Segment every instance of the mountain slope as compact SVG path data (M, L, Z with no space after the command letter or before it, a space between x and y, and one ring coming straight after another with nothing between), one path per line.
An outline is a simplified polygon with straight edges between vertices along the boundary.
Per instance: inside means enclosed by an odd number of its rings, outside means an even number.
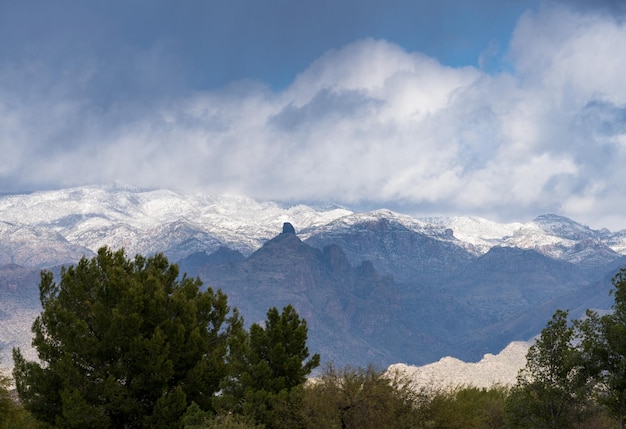
M129 254L163 251L176 260L198 251L214 251L222 245L249 255L274 236L284 222L292 223L303 239L316 240L321 244L358 230L364 225L385 221L398 232L400 227L443 244L452 245L450 251L480 256L496 245L536 250L544 255L593 268L614 260L626 253L626 231L593 230L572 220L554 215L543 215L528 223L512 223L502 224L475 217L417 218L384 210L360 213L333 206L315 208L302 205L285 205L273 202L261 202L245 197L228 195L218 196L184 194L166 190L145 190L117 185L83 187L18 195L0 195L0 242L13 242L37 255L33 242L46 246L70 263L78 254L93 252L104 245L116 248L125 247ZM4 251L4 260L15 263L27 266L44 266L53 262L44 257L24 258L14 248ZM345 246L351 262L356 259L355 252Z
M322 354L325 360L345 363L352 361L360 363L368 362L387 363L395 356L407 354L414 350L411 339L413 335L400 318L400 297L393 280L377 273L371 263L366 262L353 267L340 247L330 245L321 250L306 244L287 228L286 232L281 233L245 259L231 261L217 265L211 262L215 254L207 256L205 264L198 267L195 273L205 280L206 285L220 288L226 292L231 303L239 308L248 322L264 321L266 311L271 307L281 308L292 303L309 323L311 349Z
M334 222L324 228L314 232L306 239L307 243L319 248L332 244L340 246L345 252L351 263L356 264L366 260L372 262L377 269L385 274L392 275L399 284L427 284L452 269L456 269L470 262L475 256L466 251L463 247L452 235L452 231L441 231L436 238L406 227L392 217L377 216L371 219L361 216L358 221L350 224Z
M399 363L389 366L386 373L393 374L398 374L409 379L413 388L418 392L422 389L432 389L436 392L440 389L454 389L460 386L471 386L481 388L491 388L495 386L510 386L516 383L516 378L520 369L526 365L526 355L531 344L530 342L512 342L497 354L486 354L479 362L465 362L452 357L445 357L436 362L421 366L413 366Z
M39 270L26 268L13 264L0 265L0 366L12 366L12 347L19 347L23 349L25 356L32 360L36 356L30 345L32 337L31 325L41 310L38 287L39 277Z
M283 222L291 222L299 229L324 224L352 212L336 207L320 210L300 205L287 207L271 202L259 202L249 198L234 196L221 196L187 195L165 190L152 191L114 186L85 187L0 197L0 219L7 225L28 230L45 231L58 239L45 242L61 250L69 244L78 249L94 252L100 247L105 245L115 248L123 247L132 255L137 253L148 254L163 250L176 260L196 251L214 250L223 244L249 255L279 230ZM32 266L33 261L14 258L13 263ZM68 255L67 262L74 261L73 255ZM1 230L0 238L5 238Z
M163 252L185 272L201 276L207 286L222 287L249 322L263 321L268 307L293 304L309 322L313 350L322 352L325 359L343 363L384 365L400 361L416 364L428 363L447 355L471 361L498 351L512 340L526 340L539 332L557 307L580 311L588 306L599 308L611 306L607 293L612 272L625 265L626 231L593 230L570 219L552 215L543 215L530 222L501 224L476 217L416 218L386 210L358 213L331 206L321 208L256 201L245 197L188 195L165 190L150 191L114 186L79 188L0 197L0 266L0 321L5 327L5 349L15 344L28 347L28 331L38 309L37 269L76 262L81 255L90 256L99 246L125 247L129 256ZM294 226L277 235L286 221Z
M312 345L326 358L338 364L350 363L364 366L371 362L384 366L397 361L424 364L448 355L472 361L487 353L494 353L513 340L525 340L539 332L554 311L562 303L584 302L584 294L577 293L588 286L577 265L552 259L535 251L510 248L494 248L483 256L464 261L463 265L438 277L433 273L430 284L420 281L397 284L392 277L380 274L373 263L365 260L354 266L340 246L332 242L321 250L299 239L292 229L288 228L245 259L239 254L223 249L211 255L189 257L197 261L183 260L180 265L195 268L191 273L204 279L208 285L221 288L250 321L262 321L267 308L274 306L280 307L292 303L310 323ZM365 236L346 240L347 243L377 243L383 236L394 237L389 224L376 222L364 226ZM430 240L424 240L427 255L432 252ZM385 235L371 232L376 231L386 231Z

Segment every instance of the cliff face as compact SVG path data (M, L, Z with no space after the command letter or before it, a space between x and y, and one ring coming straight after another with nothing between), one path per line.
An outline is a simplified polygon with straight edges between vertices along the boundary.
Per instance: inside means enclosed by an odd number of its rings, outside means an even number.
M268 308L293 304L308 322L311 351L320 353L325 360L340 364L367 365L371 363L384 366L397 362L424 364L448 355L474 362L486 353L496 353L513 340L525 340L539 333L556 308L590 299L597 295L608 295L608 276L584 298L580 291L588 285L579 266L550 258L535 251L512 248L494 248L482 256L476 257L419 235L400 226L379 222L360 226L350 235L326 238L330 243L319 249L308 243L322 244L321 238L302 242L290 224L285 224L282 232L246 258L237 252L221 249L210 255L188 257L180 262L191 275L199 275L208 286L225 290L232 306L238 307L248 323L263 321ZM382 273L381 266L403 278L401 283L396 281L393 274ZM357 261L359 252L374 259ZM351 255L347 255L339 243L349 246Z
M361 222L346 228L333 229L314 234L305 241L309 244L319 248L332 244L338 245L343 249L352 263L357 264L364 260L370 260L378 270L385 274L392 275L397 283L402 284L430 283L437 278L453 269L463 266L475 258L461 247L449 241L440 240L412 230L394 221L385 218Z
M334 244L321 250L308 245L301 241L289 225L284 228L282 233L268 242L247 258L216 266L210 263L211 256L194 272L209 286L222 289L229 297L230 304L240 309L246 321L250 323L264 320L267 309L293 304L308 322L311 351L321 353L325 360L341 363L353 362L356 357L358 363L371 362L385 364L392 360L394 355L411 353L412 349L410 345L411 331L404 325L399 292L392 278L380 275L369 261L355 266L351 265L342 249Z

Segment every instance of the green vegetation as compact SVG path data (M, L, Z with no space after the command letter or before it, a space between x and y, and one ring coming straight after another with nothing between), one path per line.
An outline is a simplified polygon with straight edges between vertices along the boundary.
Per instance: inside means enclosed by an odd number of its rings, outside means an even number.
M292 306L268 309L266 322L246 327L237 310L228 308L226 296L220 291L202 290L201 280L178 276L178 268L161 255L128 259L122 250L115 252L103 247L93 259L82 258L77 265L61 269L58 284L50 271L41 272L40 295L43 311L33 324L34 342L41 363L26 361L19 349L14 349L14 376L19 402L9 390L9 378L0 377L0 428L62 427L66 428L157 427L198 429L375 428L390 429L419 428L466 429L499 428L623 428L626 411L626 269L613 278L615 303L611 314L601 316L589 310L584 320L568 321L568 312L557 310L527 354L527 366L520 371L516 386L481 389L469 386L437 391L417 389L404 377L370 368L337 368L329 364L313 381L306 378L320 364L320 355L310 355L307 345L308 326Z
M263 425L257 425L248 418L237 414L223 413L216 415L202 410L197 404L192 403L181 420L181 426L185 429L263 429Z
M82 258L78 264L61 270L59 284L49 270L41 272L40 295L43 311L33 324L34 344L41 362L26 362L19 349L14 350L14 376L19 397L25 408L40 421L56 427L135 427L180 427L182 417L192 403L207 412L215 412L214 401L224 380L238 381L244 388L244 399L256 400L271 411L272 395L279 395L304 381L306 376L319 363L319 355L303 364L303 360L308 356L306 323L288 306L279 317L277 309L270 310L266 330L254 324L249 334L243 328L243 323L236 310L230 315L226 296L209 288L202 292L200 279L179 278L178 268L160 254L149 258L137 256L132 260L126 258L123 250L113 252L103 247L93 259ZM233 365L241 365L245 360L247 370L239 380L232 379ZM264 422L270 418L263 416L258 419Z
M534 428L538 427L553 428L571 427L583 419L591 392L586 372L582 370L583 364L580 350L573 344L577 334L573 326L568 323L566 311L557 310L536 342L528 351L526 367L519 374L517 384L511 391L507 401L507 412L511 426Z
M590 374L595 392L595 399L607 408L617 420L620 428L624 427L626 416L626 269L622 269L612 280L614 288L611 292L614 297L613 312L601 317L595 312L587 311L587 318L577 324L582 334L580 349L584 359L585 370Z
M501 386L494 386L489 389L473 387L460 387L451 391L445 391L439 392L432 396L427 404L428 417L427 424L420 426L426 428L469 429L500 429L505 427L505 410L504 406L508 392L508 388Z
M10 391L11 379L0 373L0 429L20 428L27 429L33 429L38 427L36 420L29 414L13 396L12 392Z
M371 367L364 369L357 369L349 367L339 370L329 365L322 375L304 389L301 428L373 428L415 428L419 418L417 406L419 397L408 384L396 377L386 377L380 372Z
M306 345L307 335L306 322L299 317L295 309L289 305L280 314L275 307L268 311L264 327L258 324L253 324L248 333L242 329L234 329L235 335L230 335L229 375L223 380L221 395L214 401L219 405L221 410L250 417L255 421L263 423L268 427L290 426L295 423L295 416L290 412L298 407L290 402L299 401L294 389L303 384L308 374L319 365L320 356L316 354L306 361L310 354ZM289 404L282 407L278 404Z
M508 395L506 408L509 425L513 427L569 428L578 427L624 427L626 415L626 270L622 269L612 280L614 288L611 292L615 299L612 313L600 317L596 312L588 310L584 319L568 323L567 312L558 310L542 332L538 342L528 351L526 368L520 372L517 384Z

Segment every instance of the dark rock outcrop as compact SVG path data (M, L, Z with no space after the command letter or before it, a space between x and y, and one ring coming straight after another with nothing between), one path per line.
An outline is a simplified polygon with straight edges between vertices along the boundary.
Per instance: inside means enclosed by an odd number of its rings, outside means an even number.
M291 223L287 222L286 221L283 225L282 235L283 234L296 234L296 233L295 229Z
M291 303L308 322L311 352L320 352L324 360L342 364L366 365L372 363L383 366L395 360L395 356L408 360L417 353L418 341L412 341L412 332L402 321L401 301L398 288L390 276L381 275L370 262L364 262L355 267L350 264L344 252L339 246L331 245L321 250L304 243L286 226L281 234L269 241L247 258L219 267L209 264L212 255L206 256L207 264L192 275L200 274L205 284L221 289L228 295L230 304L237 307L249 323L264 320L266 311L273 306L279 309Z
M571 308L586 297L580 293L588 283L579 267L570 263L552 259L535 251L497 247L481 257L472 256L451 244L437 241L391 222L384 220L356 226L350 230L326 236L314 236L304 243L287 222L282 232L246 258L225 249L203 257L204 262L193 275L199 274L206 284L221 289L228 295L230 304L239 308L248 323L264 321L267 309L293 304L309 324L310 351L321 353L323 359L338 364L366 365L373 363L382 366L397 362L424 364L448 355L471 361L479 360L484 353L497 353L512 340L526 340L540 331L556 308ZM605 288L585 289L595 294L603 293Z

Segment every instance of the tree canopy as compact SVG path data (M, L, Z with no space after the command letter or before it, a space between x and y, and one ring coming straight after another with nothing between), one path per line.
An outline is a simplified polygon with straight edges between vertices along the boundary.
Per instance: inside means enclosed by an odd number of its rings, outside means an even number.
M82 258L77 265L61 269L60 282L56 282L51 271L41 273L40 295L43 311L33 324L34 342L41 363L25 361L19 349L14 350L14 375L18 393L26 408L41 421L65 427L172 427L192 401L208 409L225 371L226 336L224 328L229 312L226 296L219 291L200 291L201 280L179 277L178 268L160 254L147 258L138 255L131 261L122 250L114 252L102 247L93 259Z
M319 365L320 356L315 354L309 358L309 351L306 343L308 331L306 321L300 318L293 306L288 305L280 312L274 307L267 312L267 318L263 326L255 323L250 328L249 333L239 329L229 339L229 364L230 376L224 379L222 394L218 401L222 409L246 415L270 428L292 426L297 417L290 412L297 408L288 406L281 409L277 404L288 404L299 399L293 389L303 384L311 371Z
M586 320L580 323L585 334L581 346L586 359L586 365L593 374L596 385L597 400L610 409L619 422L621 428L625 426L626 412L626 269L622 268L612 279L613 288L610 293L614 296L613 312L600 317L596 312L588 311Z
M528 352L526 366L520 373L517 384L511 391L507 399L507 415L513 427L546 427L550 428L573 427L577 421L597 417L604 418L605 410L609 410L620 428L624 427L626 415L626 269L622 269L612 278L614 302L611 312L601 316L595 311L587 310L584 318L568 323L566 311L558 310L542 331L540 337Z
M130 260L123 250L113 251L104 247L91 259L84 257L74 266L62 267L57 281L52 271L42 271L39 288L42 311L33 324L33 345L37 350L39 362L27 361L19 349L14 349L14 378L20 399L26 409L38 420L53 427L76 428L150 428L193 427L198 421L235 426L256 426L257 422L271 424L277 400L304 382L307 376L319 363L319 355L309 358L306 323L290 305L280 313L274 307L268 311L268 319L263 327L255 323L247 332L237 310L228 308L226 295L210 288L203 290L201 280L179 275L178 267L161 254L146 258L140 255ZM215 412L222 409L223 397L249 401L262 407L254 410L238 407L236 411L246 415L240 419L223 414L214 418Z
M568 322L568 311L557 310L534 344L530 348L526 357L527 363L518 376L517 384L511 391L507 400L507 410L510 423L515 427L530 427L561 428L570 427L583 418L590 392L587 374L584 370L581 352L577 346L577 331L573 325Z

